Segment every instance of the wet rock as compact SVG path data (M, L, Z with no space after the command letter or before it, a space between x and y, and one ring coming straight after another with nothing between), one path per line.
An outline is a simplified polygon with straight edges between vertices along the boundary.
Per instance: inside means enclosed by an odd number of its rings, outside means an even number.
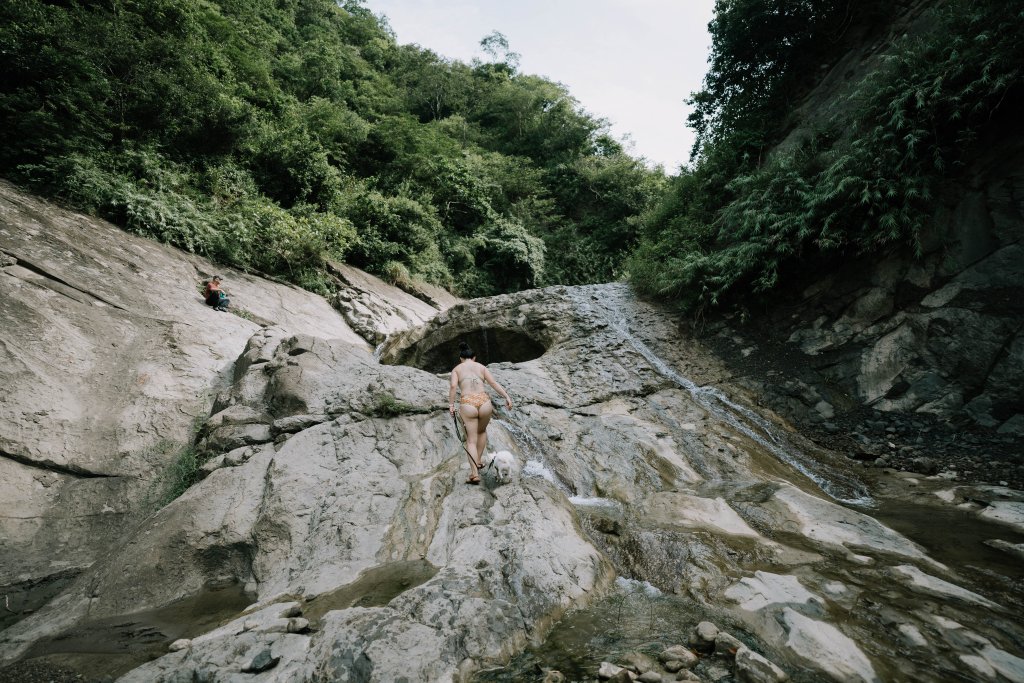
M798 605L821 604L823 600L806 589L795 576L781 575L758 570L753 577L743 577L736 583L725 590L725 596L739 603L742 609L754 612L771 605L781 604Z
M694 672L687 669L683 669L676 674L675 680L680 681L694 681L699 683L702 681L701 677L694 673Z
M933 459L925 457L917 457L909 461L909 468L911 471L926 475L932 475L937 474L939 470L939 466Z
M260 647L254 652L247 653L243 658L241 669L242 673L259 673L270 669L276 666L280 660L280 657L274 657L269 647Z
M928 646L928 642L917 627L911 624L899 624L898 629L904 642L913 647L923 648Z
M646 654L634 651L624 654L619 660L624 667L629 668L641 674L650 671L659 669L658 663L654 658Z
M821 400L814 405L814 409L817 413L819 415L826 420L829 420L835 417L835 408L829 403L827 401Z
M912 589L920 592L964 601L993 608L997 608L996 604L980 595L944 580L926 573L912 565L899 565L891 569L890 573L894 578L907 582Z
M700 652L710 652L714 650L715 640L719 632L718 627L713 623L706 621L702 621L695 627L690 639L690 644Z
M843 683L876 683L880 681L870 661L853 641L830 624L808 618L789 608L783 608L783 619L788 631L787 646L810 666Z
M243 618L194 639L188 651L169 653L129 673L125 681L168 682L173 676L222 677L241 668L240 653L267 646L278 660L272 676L281 680L343 679L355 674L379 680L463 680L508 661L545 634L567 611L628 591L634 618L654 604L686 596L702 614L715 614L790 658L815 656L788 608L814 623L805 630L819 635L841 617L864 649L884 653L904 605L947 609L944 597L916 591L909 579L893 581L886 568L898 564L929 567L936 563L919 547L869 515L871 508L837 503L831 484L848 484L848 461L818 452L759 412L743 392L727 384L696 344L676 344L674 321L618 284L585 288L553 288L482 300L444 312L430 325L397 333L380 351L389 360L406 359L416 367L378 364L363 345L266 330L254 334L215 404L215 416L231 408L207 433L254 425L288 427L281 442L210 454L238 464L217 469L166 508L139 521L139 529L93 566L60 599L0 634L0 657L90 617L111 619L144 608L165 606L213 582L245 585L257 603ZM519 410L496 418L489 433L492 448L512 451L524 467L515 487L464 487L465 463L443 403L447 382L419 366L450 368L453 343L471 333L487 341L494 355L544 351L525 362L492 362L492 372L518 398ZM869 595L883 582L884 629L872 609L848 609L854 597L842 598L826 615L812 594L827 576L849 576ZM969 671L955 656L981 656L967 643L920 664L926 672ZM745 595L728 595L739 567L772 566ZM306 615L285 614L284 594L306 599ZM725 658L699 663L700 670L730 676ZM618 520L613 533L589 533L599 517ZM715 633L708 642L738 652L740 641ZM396 398L387 411L368 410L378 394ZM308 634L294 632L299 619L317 624ZM821 492L793 461L819 477ZM430 571L413 577L410 564L429 565ZM560 443L543 437L556 432L565 435ZM330 416L314 424L304 416Z
M623 667L618 666L609 662L604 661L599 665L598 676L601 680L611 681L613 683L628 682L636 679L636 674Z
M741 647L736 654L736 673L738 680L744 683L782 683L790 679L788 674L768 659L746 647Z
M715 636L714 651L716 655L728 657L735 657L739 649L745 647L742 642L733 636L725 632L720 632Z
M985 545L1007 553L1021 560L1024 560L1024 543L1013 543L1000 539L989 539L984 541Z
M663 677L660 672L654 670L650 670L639 675L636 680L642 683L662 683Z
M691 668L697 663L698 657L689 649L680 645L675 645L667 648L659 655L659 660L665 664L666 669L672 672L676 672L681 668ZM673 663L674 668L669 668L669 663Z
M188 639L179 639L174 641L170 644L168 648L170 652L176 652L187 649L191 646L191 641Z
M1024 501L992 501L980 514L981 517L1010 526L1020 532L1024 532Z

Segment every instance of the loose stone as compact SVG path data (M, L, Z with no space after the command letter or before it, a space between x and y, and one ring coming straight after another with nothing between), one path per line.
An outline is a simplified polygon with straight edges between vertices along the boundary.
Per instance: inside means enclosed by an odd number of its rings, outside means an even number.
M169 651L175 652L187 649L191 646L191 640L187 639L178 639L171 643L169 647Z
M658 669L658 664L655 659L645 654L635 651L624 654L621 659L623 666L634 670L638 673L645 673L645 672Z
M599 679L609 680L624 670L623 668L609 662L601 662L598 672Z
M720 632L716 637L714 643L714 650L715 654L730 657L734 657L739 650L745 646L737 639L728 633Z
M663 651L659 657L660 661L666 664L667 669L667 662L678 662L680 666L675 669L668 669L671 671L677 671L681 668L689 668L695 665L698 660L697 656L687 648L681 645L674 645Z
M707 652L713 650L715 639L719 632L718 627L713 623L706 621L702 621L695 628L691 642L698 650Z
M300 617L296 617L288 619L287 630L288 633L304 633L308 631L310 627L310 623L307 619Z
M790 678L788 674L768 659L746 647L740 647L736 654L736 668L737 678L745 683L782 683Z
M242 673L258 673L267 670L276 666L280 658L272 656L271 651L269 647L264 647L254 654L246 657L246 660L241 669Z

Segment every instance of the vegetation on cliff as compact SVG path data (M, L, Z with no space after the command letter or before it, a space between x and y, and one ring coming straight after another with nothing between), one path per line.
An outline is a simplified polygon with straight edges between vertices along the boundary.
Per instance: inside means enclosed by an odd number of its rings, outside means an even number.
M481 42L491 61L453 62L416 46L399 46L387 27L356 0L213 0L114 0L104 3L9 0L0 9L0 125L9 134L0 154L0 173L146 234L244 269L276 274L318 291L329 289L323 262L334 257L403 284L421 278L473 297L541 285L607 281L628 274L642 292L671 299L696 312L736 294L772 290L786 274L897 244L917 246L946 179L956 174L979 137L1023 113L1024 8L995 0L938 1L905 35L892 39L874 71L857 67L826 115L800 122L797 105L845 53L867 38L883 41L896 9L882 0L717 0L710 67L689 121L697 134L692 166L669 180L626 154L602 121L586 113L562 85L518 71L517 57L497 32Z
M933 5L919 25L889 45L878 68L855 79L824 122L809 129L799 143L773 149L794 128L793 107L821 79L822 69L850 47L841 40L850 25L888 24L892 7L882 2L849 3L844 0L717 0L711 65L702 90L692 97L695 110L689 121L698 134L693 168L673 179L664 199L645 220L640 243L628 266L634 281L644 292L677 300L690 309L702 310L732 296L773 289L785 274L901 243L918 248L920 234L933 214L943 181L956 175L979 136L1022 115L1024 54L1024 6L993 0L951 0Z
M586 114L561 84L518 72L515 55L499 33L483 41L492 61L463 64L413 46L399 46L386 26L356 1L116 0L102 3L11 0L0 7L0 126L7 134L0 156L0 173L113 220L123 227L242 268L280 275L314 289L324 289L324 260L342 259L395 280L421 278L476 296L543 284L587 282L616 278L625 254L634 245L639 216L658 195L664 177L623 152L602 121Z

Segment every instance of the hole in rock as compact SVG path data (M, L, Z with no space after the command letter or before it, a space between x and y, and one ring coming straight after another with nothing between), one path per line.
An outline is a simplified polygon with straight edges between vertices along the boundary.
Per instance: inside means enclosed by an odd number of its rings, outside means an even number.
M525 332L501 328L476 328L451 337L451 331L441 330L402 350L393 363L411 366L437 374L449 372L459 361L459 342L466 341L476 354L477 361L485 365L502 362L519 363L538 358L546 352L546 346Z

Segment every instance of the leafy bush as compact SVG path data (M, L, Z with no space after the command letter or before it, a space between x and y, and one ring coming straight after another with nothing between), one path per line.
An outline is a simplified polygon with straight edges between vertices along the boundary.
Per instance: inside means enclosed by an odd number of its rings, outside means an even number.
M198 481L199 461L195 448L190 445L183 446L169 441L161 441L153 450L161 462L172 456L170 464L152 481L143 503L144 510L148 512L159 510L179 497L189 488Z
M67 200L124 226L128 231L155 238L181 248L248 271L281 274L300 284L328 258L342 259L356 239L355 229L347 219L300 204L287 211L261 195L249 196L251 179L243 172L228 165L214 168L204 181L217 190L211 197L192 188L198 182L192 173L151 150L138 150L106 155L72 155L49 166L35 166L30 169L35 181L49 185L60 183L60 194Z

